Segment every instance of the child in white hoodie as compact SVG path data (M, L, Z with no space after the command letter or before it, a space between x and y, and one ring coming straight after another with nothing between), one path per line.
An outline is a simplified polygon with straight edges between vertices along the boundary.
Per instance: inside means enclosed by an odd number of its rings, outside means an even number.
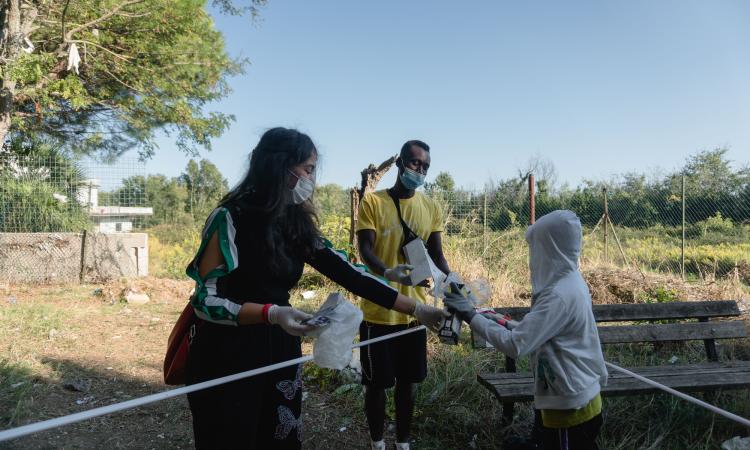
M534 401L542 416L544 449L580 450L599 449L595 441L602 423L600 387L605 385L608 377L602 353L588 288L579 270L578 261L581 252L582 230L579 218L573 212L559 210L546 215L527 229L526 238L530 253L529 260L532 289L532 304L530 312L513 328L509 329L476 313L473 302L469 299L456 294L446 294L445 302L449 310L455 311L461 319L470 324L471 329L508 356L515 359L531 353L531 365L535 382Z

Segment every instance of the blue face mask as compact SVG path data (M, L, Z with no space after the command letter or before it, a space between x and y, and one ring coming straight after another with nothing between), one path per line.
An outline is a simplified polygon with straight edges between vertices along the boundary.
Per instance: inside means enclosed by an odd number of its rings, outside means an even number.
M412 190L416 189L424 184L425 179L425 175L419 173L405 167L404 170L400 177L400 181L407 189Z

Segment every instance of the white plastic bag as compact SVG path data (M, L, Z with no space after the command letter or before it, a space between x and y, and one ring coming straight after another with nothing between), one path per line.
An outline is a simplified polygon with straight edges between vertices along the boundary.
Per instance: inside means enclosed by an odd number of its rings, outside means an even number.
M352 358L352 352L351 348L353 341L363 317L362 311L343 297L340 293L331 293L311 320L328 323L318 333L313 345L313 361L320 367L340 370L345 368L350 362ZM322 317L328 318L326 320L316 319Z
M491 290L489 284L486 279L481 278L465 283L461 277L455 272L451 272L448 276L443 275L441 282L435 283L429 293L434 297L436 307L438 301L443 299L446 291L450 289L450 283L456 283L464 286L468 293L470 298L477 307L487 303L491 297Z

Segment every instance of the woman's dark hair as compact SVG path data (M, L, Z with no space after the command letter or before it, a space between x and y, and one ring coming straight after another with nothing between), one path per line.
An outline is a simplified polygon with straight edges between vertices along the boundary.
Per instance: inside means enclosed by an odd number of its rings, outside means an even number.
M267 130L251 153L249 169L243 180L223 198L220 204L225 205L229 203L237 204L246 216L260 227L260 250L274 271L288 267L291 255L306 256L313 251L319 238L319 232L316 225L317 219L311 199L298 205L292 204L288 184L290 168L305 161L318 152L309 136L296 130L278 127Z

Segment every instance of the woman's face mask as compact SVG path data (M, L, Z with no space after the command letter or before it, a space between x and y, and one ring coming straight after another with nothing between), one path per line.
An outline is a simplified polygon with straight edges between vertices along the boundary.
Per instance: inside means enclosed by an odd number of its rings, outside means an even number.
M291 196L292 202L296 205L303 203L311 197L314 191L315 183L312 179L297 175L290 170L289 172L292 176L297 178L297 181L291 191Z
M412 190L416 189L424 184L425 179L425 175L412 170L408 168L404 167L404 170L400 177L401 183L408 189Z

